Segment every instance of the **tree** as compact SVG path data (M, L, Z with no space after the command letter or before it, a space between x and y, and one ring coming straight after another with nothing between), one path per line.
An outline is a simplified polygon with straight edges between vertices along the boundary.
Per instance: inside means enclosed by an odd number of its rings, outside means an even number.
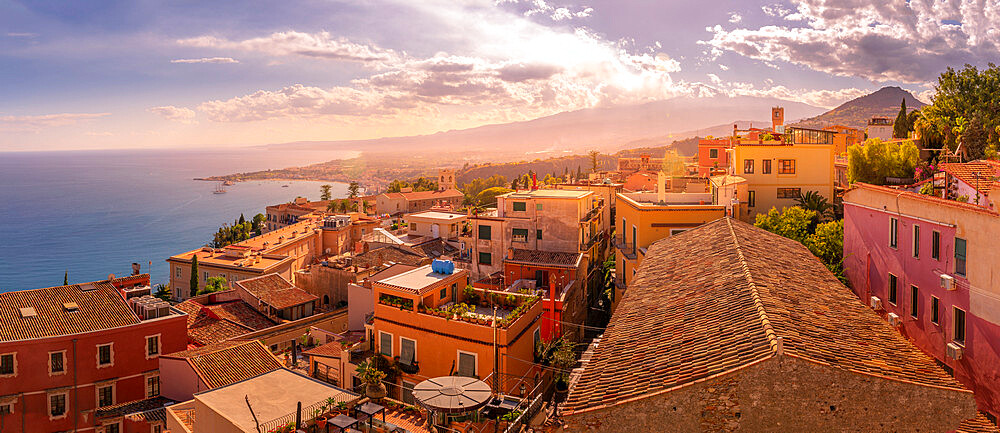
M908 116L905 99L905 97L901 103L900 111L895 119L893 133L894 138L907 138L910 127L908 120Z
M848 283L843 271L843 220L837 220L824 223L817 226L814 233L807 236L804 243L809 250L839 279L845 284Z
M160 299L167 301L171 300L172 296L172 292L170 288L163 284L156 284L154 288L153 296Z
M919 161L919 149L910 140L899 144L884 142L877 138L867 140L863 145L854 144L848 148L848 178L851 183L862 182L879 185L884 185L887 177L913 178L916 165Z
M771 232L803 243L810 232L809 228L813 220L816 216L816 213L796 206L785 208L781 211L773 208L766 214L758 214L756 217L755 226Z
M511 183L511 189L513 190L517 190L519 185L518 184L519 178L514 178Z
M576 174L576 179L579 180L583 179L582 171L581 170L581 166L578 165L577 171Z
M67 269L64 273L64 281L63 285L66 286L68 286L69 285L68 280L68 271Z
M814 227L821 221L828 217L833 217L835 206L828 202L827 198L821 195L816 191L808 191L804 194L801 194L796 198L797 206L816 214L812 224Z
M199 269L198 268L198 262L196 254L192 256L191 268L190 283L190 296L196 296L198 291L198 285L199 281L198 276Z
M922 120L918 126L921 132L922 141L925 134L940 139L953 152L961 141L963 148L986 149L989 143L995 143L1000 135L1000 94L1000 68L990 62L986 69L981 70L968 64L961 70L956 70L950 67L938 77L932 104L923 108ZM963 122L973 122L973 118L977 124L966 138L962 136ZM984 135L986 143L978 142Z
M246 221L243 213L241 213L239 218L238 220L238 224L241 225L245 223Z
M332 196L331 192L332 186L327 184L323 184L325 185L321 185L320 190L321 188L320 200L324 201L329 200L333 197Z
M600 153L596 150L592 150L588 152L588 154L591 163L592 171L596 173L599 165L599 159Z
M476 198L475 204L479 206L491 206L495 205L497 201L496 197L513 191L514 190L503 187L491 187L479 193Z
M228 283L224 277L210 277L207 281L205 286L202 289L198 290L197 294L200 295L226 290Z
M357 198L359 195L359 183L355 181L351 181L349 184L348 189L348 197L354 199L352 198Z

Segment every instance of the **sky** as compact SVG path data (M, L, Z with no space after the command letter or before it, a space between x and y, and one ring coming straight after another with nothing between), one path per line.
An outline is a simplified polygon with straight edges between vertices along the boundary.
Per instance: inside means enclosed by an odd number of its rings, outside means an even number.
M529 119L582 108L641 103L681 96L745 95L775 97L830 108L885 86L900 86L929 102L937 76L949 66L1000 64L1000 0L808 0L792 1L472 0L258 1L234 2L114 0L62 1L0 1L0 151L239 146L306 140L358 139L421 134Z

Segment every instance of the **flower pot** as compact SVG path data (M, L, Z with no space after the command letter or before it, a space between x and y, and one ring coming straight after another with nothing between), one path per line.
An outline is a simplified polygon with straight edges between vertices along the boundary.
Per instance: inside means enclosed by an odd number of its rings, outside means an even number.
M327 423L327 419L323 417L321 417L316 419L316 425L321 429L325 427Z
M366 387L366 396L373 400L382 399L387 395L387 391L385 385L381 383L368 383Z

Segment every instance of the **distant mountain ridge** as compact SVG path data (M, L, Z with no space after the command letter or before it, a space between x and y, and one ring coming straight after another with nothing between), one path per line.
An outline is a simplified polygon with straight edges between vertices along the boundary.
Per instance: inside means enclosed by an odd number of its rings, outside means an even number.
M883 87L876 92L854 99L818 116L806 119L791 125L808 128L821 128L833 125L843 125L860 129L866 128L868 120L877 116L883 116L893 118L898 114L901 102L905 99L908 112L923 107L927 105L914 97L910 92L898 87Z

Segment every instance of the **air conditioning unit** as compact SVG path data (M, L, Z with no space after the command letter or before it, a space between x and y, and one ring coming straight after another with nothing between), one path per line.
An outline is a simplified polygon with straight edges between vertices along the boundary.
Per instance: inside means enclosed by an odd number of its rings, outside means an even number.
M962 346L954 342L951 342L946 345L946 353L948 357L957 360L961 360L963 355L964 349Z
M884 309L883 308L881 299L873 295L870 299L870 307L876 311Z
M888 321L890 325L894 327L898 327L901 326L902 322L900 318L897 314L893 313L889 313L887 316Z
M943 274L940 277L940 287L950 291L955 290L954 279L951 275Z

